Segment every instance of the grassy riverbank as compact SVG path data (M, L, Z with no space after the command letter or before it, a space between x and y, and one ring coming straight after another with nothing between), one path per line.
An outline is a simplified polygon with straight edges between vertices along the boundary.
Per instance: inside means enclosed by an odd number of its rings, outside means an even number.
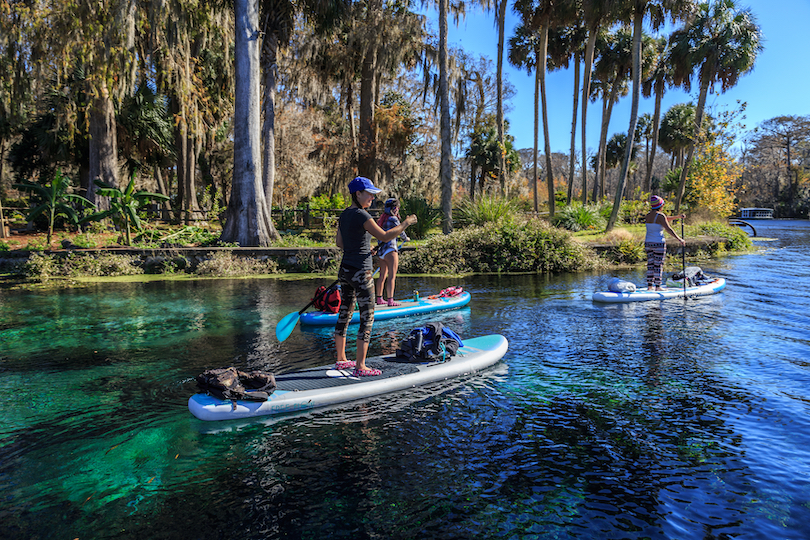
M458 275L482 273L550 273L573 272L641 264L646 260L643 248L644 225L630 225L607 233L594 231L573 233L551 226L545 220L533 218L522 222L500 221L462 228L446 236L438 232L424 239L409 243L410 249L401 254L400 275ZM5 281L20 285L46 283L69 286L92 280L138 280L255 277L290 277L303 275L335 275L341 253L324 239L327 235L321 231L316 241L311 234L285 236L280 247L301 249L283 257L255 250L248 257L229 247L213 248L193 263L177 244L174 251L164 248L158 256L155 248L144 248L139 252L116 253L116 248L97 247L92 253L70 250L37 250L39 240L36 235L29 236L34 245L16 245L17 250L0 248L0 270ZM750 250L753 246L747 234L738 228L714 222L686 226L690 260L707 259L724 253ZM63 238L65 245L76 247L78 238ZM320 253L312 253L311 248L320 248Z

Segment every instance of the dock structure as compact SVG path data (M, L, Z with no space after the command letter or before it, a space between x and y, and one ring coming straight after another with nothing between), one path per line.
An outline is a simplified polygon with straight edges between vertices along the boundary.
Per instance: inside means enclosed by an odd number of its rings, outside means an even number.
M773 219L773 214L774 210L769 208L760 208L753 207L749 208L740 208L740 219Z

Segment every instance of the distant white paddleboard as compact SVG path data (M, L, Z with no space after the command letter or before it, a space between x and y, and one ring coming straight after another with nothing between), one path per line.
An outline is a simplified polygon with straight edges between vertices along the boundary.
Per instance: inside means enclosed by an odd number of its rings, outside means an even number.
M724 278L717 278L709 282L692 287L688 287L684 290L682 286L670 282L672 286L663 291L650 291L645 288L630 292L622 292L602 291L594 292L591 299L595 302L608 303L624 303L648 301L663 300L675 298L694 297L716 294L725 288L726 283Z

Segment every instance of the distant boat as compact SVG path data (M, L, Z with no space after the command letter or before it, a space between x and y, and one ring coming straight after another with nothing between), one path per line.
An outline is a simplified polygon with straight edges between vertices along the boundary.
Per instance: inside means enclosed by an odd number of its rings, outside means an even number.
M773 219L773 209L767 208L750 208L740 208L740 219Z

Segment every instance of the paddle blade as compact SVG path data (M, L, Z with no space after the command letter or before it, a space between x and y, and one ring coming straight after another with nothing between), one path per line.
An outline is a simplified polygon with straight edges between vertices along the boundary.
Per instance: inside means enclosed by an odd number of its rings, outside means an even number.
M276 336L279 342L285 341L291 334L300 319L300 314L297 312L292 312L283 318L276 326Z

